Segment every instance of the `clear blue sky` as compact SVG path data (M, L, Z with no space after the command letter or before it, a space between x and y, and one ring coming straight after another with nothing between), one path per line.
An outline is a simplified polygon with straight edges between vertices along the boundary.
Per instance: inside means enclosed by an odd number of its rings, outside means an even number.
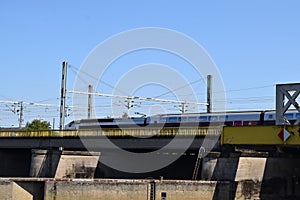
M61 62L65 60L78 69L86 57L95 46L109 37L120 32L135 28L146 27L159 27L171 29L181 32L191 37L204 47L218 67L223 79L229 103L228 109L269 109L274 107L275 84L282 83L299 82L300 56L300 2L296 0L280 1L267 0L235 1L161 1L157 0L147 1L39 1L28 0L24 1L12 1L0 1L0 24L1 28L0 41L0 70L0 100L6 100L51 103L58 103L57 99L60 94ZM11 112L9 105L0 103L0 126L17 126L18 117ZM37 117L48 119L57 116L56 111L52 109L50 116L47 112L50 108L35 108L27 107L25 122ZM75 74L69 73L68 87L72 90Z

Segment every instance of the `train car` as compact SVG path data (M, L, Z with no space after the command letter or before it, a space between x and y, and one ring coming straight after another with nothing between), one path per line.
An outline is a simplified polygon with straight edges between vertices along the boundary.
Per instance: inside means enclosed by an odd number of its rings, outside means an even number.
M276 111L272 110L273 111L264 111L264 116L263 125L275 125L276 119ZM289 124L294 124L296 120L300 118L300 113L296 110L290 110L286 112L284 117L286 120L288 125Z
M85 119L73 121L68 124L65 128L68 129L82 129L105 128L122 128L138 126L140 127L147 126L162 126L167 127L190 126L195 126L193 125L202 126L218 125L233 126L245 126L268 125L275 125L276 117L276 111L246 111L244 112L231 112L197 113L175 114L167 114L155 115L147 117L129 118L113 118L91 119ZM293 124L300 116L300 113L296 111L289 111L285 114L285 118Z
M153 116L152 115L150 124L153 123L158 123L156 124L162 123L168 126L190 125L194 125L196 124L200 126L218 125L235 126L256 125L260 124L261 116L260 118L261 112L259 111L255 111L251 112L230 112L226 113L222 112L206 113L202 113L180 114L169 114Z

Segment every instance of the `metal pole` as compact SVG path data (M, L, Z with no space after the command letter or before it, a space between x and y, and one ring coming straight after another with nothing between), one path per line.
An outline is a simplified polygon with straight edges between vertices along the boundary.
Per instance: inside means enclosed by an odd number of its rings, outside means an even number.
M93 89L92 85L89 85L88 88L88 94L89 92L88 97L88 119L90 119L92 115L92 97Z
M211 113L212 111L212 75L207 75L207 105L208 103L207 108L207 113Z
M64 129L65 111L65 107L66 95L66 85L67 71L67 67L68 63L64 61L62 64L62 74L61 91L61 95L60 112L60 120L59 129L62 130Z
M52 128L54 131L55 127L55 118L53 118Z
M20 102L20 110L19 123L19 129L22 129L23 115L23 102Z
M281 86L283 85L276 85L276 125L282 125L286 123L286 120L285 122L284 117L285 111L283 110L285 102L284 104L284 95L282 91L281 90Z
M185 103L182 103L181 106L181 111L183 115L186 111L185 105L186 107Z

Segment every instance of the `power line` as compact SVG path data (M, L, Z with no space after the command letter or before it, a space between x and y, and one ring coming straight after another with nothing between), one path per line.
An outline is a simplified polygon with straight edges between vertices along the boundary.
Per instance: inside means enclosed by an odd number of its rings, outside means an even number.
M204 80L203 79L202 77L201 79L199 79L184 85L175 89L174 89L171 91L166 92L160 95L154 97L154 98L158 98L165 95L169 94L173 92L184 88L191 85Z
M94 93L84 92L80 91L68 90L65 92L76 94L88 95L89 94L96 96L110 97L114 98L131 99L136 99L146 101L154 101L158 102L173 103L179 103L192 104L203 105L207 105L207 103L199 102L194 102L179 100L169 100L156 98L148 97L144 97L130 96L116 95L112 94Z
M72 68L70 69L74 68L75 70L72 71L76 73L78 78L82 81L88 85L90 84L88 83L79 76L81 75L77 73L80 72L86 75L95 80L100 82L105 85L122 93L122 94L126 94L127 93L123 91L108 83L88 73L81 69L79 69L72 65L68 65ZM76 70L78 71L75 71Z
M261 89L270 87L274 87L277 85L272 84L274 85L270 85L260 86L252 87L237 89L229 90L225 91L226 93L231 92L245 91L248 90Z
M245 88L235 89L224 91L218 91L213 93L229 93L233 92L246 91L251 90L262 89L270 87L273 87L277 85L264 85L266 86L261 86L251 87Z

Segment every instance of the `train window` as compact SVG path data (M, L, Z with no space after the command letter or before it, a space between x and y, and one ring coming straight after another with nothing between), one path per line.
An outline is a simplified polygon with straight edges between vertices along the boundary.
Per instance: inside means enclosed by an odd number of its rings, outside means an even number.
M181 121L183 122L187 122L188 121L188 117L181 117Z
M167 121L165 117L160 117L159 120L159 122L166 122Z
M196 117L189 117L188 120L190 122L197 122L198 120L198 118Z
M296 113L295 115L296 119L300 118L300 113Z
M259 114L244 114L238 117L242 118L244 120L254 120L259 119Z
M169 117L168 120L168 122L180 122L180 117Z
M285 116L287 119L293 119L293 113L286 113Z
M233 121L242 119L243 118L244 120L243 115L231 114L229 114L227 118L227 122L229 119L229 121Z
M210 116L210 121L218 121L218 116Z
M219 118L220 121L227 121L228 119L228 115L220 115Z
M273 119L273 115L271 114L269 114L268 119Z
M207 116L200 116L199 118L200 122L207 121Z

